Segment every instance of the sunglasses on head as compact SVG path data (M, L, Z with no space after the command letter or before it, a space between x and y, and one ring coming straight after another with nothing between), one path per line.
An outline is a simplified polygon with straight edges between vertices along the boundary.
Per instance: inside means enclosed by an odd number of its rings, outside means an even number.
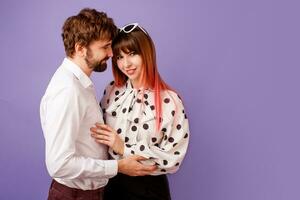
M128 24L119 29L121 31L119 32L129 33L133 31L136 27L139 27L147 36L148 34L142 27L137 24L139 23L131 23L129 24Z

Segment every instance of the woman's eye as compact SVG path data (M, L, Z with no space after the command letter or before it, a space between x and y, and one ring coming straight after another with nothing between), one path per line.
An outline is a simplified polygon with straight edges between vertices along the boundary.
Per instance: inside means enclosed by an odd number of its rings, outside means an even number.
M121 59L121 56L116 56L116 59L119 60Z
M134 56L135 54L135 52L131 52L130 51L129 56Z

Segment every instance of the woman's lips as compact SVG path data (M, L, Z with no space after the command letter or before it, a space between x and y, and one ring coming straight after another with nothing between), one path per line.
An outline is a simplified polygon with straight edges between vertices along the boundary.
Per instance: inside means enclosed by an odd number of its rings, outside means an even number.
M126 70L126 73L129 75L133 75L136 69L128 69L130 70Z

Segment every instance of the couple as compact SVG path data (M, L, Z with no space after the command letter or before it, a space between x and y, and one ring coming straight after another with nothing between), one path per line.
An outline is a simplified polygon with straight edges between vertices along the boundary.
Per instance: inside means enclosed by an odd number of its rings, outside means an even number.
M157 70L156 62L155 47L148 33L136 23L129 24L118 30L112 19L102 12L87 8L80 11L78 15L70 17L64 23L62 36L66 53L66 57L53 76L41 101L40 112L42 128L44 133L46 148L46 164L49 174L53 178L49 191L48 200L70 200L135 199L171 199L166 174L176 172L181 164L187 149L189 138L188 122L181 99L161 78ZM114 79L106 88L100 106L96 99L95 89L90 77L93 71L101 72L107 69L106 61L112 56L112 63Z

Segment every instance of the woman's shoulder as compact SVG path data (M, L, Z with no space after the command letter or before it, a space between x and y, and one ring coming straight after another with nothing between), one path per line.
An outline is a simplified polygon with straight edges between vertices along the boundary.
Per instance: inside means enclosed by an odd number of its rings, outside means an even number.
M176 110L184 110L184 105L182 99L179 94L175 91L173 90L164 90L161 95L162 103L162 109L167 112L171 110L172 112Z
M176 91L172 90L164 90L162 93L162 102L165 103L171 103L173 102L175 104L183 104L182 99L178 93Z
M104 92L103 93L104 96L118 95L118 93L119 93L124 90L126 89L124 84L124 86L119 86L121 87L116 86L114 81L111 81L105 88ZM117 94L115 94L116 92Z

